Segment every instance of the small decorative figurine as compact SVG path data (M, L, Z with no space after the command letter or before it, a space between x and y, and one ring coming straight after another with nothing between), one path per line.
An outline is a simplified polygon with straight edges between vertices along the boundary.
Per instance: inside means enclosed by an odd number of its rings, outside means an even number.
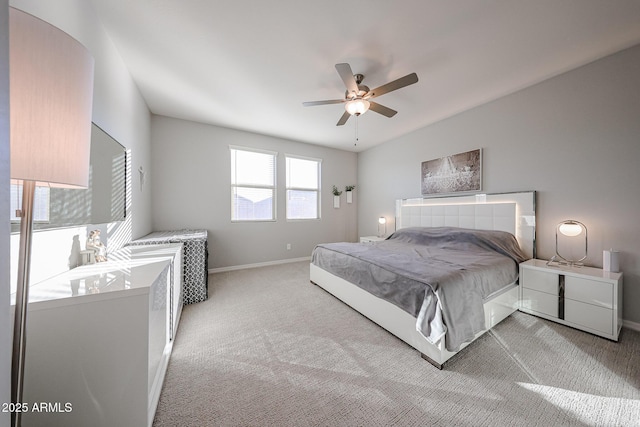
M93 250L95 254L95 262L102 262L107 261L107 250L105 245L101 242L100 237L101 231L97 229L90 232L86 244L86 250Z

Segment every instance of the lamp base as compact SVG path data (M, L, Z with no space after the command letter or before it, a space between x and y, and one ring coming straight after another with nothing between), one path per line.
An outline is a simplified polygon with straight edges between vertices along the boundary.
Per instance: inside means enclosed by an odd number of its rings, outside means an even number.
M547 261L546 265L549 266L561 266L574 267L579 268L584 266L583 262L569 260L565 260L565 259L557 255L554 255L551 259Z
M26 333L27 319L27 309L29 297L31 247L33 226L33 207L36 181L23 180L22 215L20 223L20 241L17 276L18 280L16 293L14 327L13 334L11 393L12 403L19 404L23 401L23 392L25 361ZM13 411L11 415L11 425L15 427L21 427L21 411Z

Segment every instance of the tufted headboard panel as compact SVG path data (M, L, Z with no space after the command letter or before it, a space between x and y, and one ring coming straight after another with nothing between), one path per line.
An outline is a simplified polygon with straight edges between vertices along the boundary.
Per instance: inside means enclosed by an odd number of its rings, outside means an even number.
M523 251L531 257L535 257L535 191L530 192L489 194L428 198L408 199L396 200L396 229L411 227L433 227L448 226L464 228L507 231L515 235Z

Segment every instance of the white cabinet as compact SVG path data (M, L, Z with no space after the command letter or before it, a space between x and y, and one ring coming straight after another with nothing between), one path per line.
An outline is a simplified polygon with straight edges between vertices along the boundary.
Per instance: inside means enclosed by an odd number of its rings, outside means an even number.
M173 323L172 288L181 289L181 269L175 274L175 266L181 262L182 244L134 249L110 256L109 262L83 266L30 287L28 314L24 393L23 400L32 409L23 414L23 426L151 426L162 386L172 347L172 333L177 324L177 317ZM45 411L35 412L32 404L48 404Z
M547 266L544 260L530 260L520 264L520 310L532 314L617 341L622 323L622 273L605 272L601 269L585 267Z
M174 340L183 306L184 284L183 277L184 262L183 258L184 254L183 248L184 244L174 243L172 244L161 244L137 246L129 246L118 252L124 253L126 257L133 257L139 262L146 259L151 260L162 258L168 258L172 260L170 267L169 304L170 308L168 321L169 323L169 339Z

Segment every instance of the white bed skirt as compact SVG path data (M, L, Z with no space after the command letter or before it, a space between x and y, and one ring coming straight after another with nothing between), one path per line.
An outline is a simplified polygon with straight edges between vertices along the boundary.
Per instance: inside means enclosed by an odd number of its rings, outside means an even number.
M391 303L379 298L357 286L322 269L310 263L310 280L374 322L419 351L424 358L442 370L443 364L458 352L446 351L445 344L446 335L435 344L429 343L416 329L416 318ZM507 291L484 303L485 321L488 330L517 310L518 304L518 286L513 286ZM483 334L486 329L477 334L474 340ZM470 344L466 343L461 346L461 350Z

